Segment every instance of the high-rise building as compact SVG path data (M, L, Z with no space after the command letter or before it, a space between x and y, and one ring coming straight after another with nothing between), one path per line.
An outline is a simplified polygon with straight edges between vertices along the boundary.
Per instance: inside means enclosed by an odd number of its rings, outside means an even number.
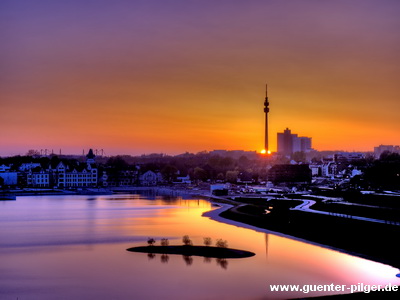
M289 155L293 153L293 139L298 136L296 135L291 134L291 130L287 128L286 128L283 133L278 133L277 136L277 152L284 155Z
M374 147L374 154L376 158L379 158L383 152L387 152L398 153L400 154L400 146L396 145L381 145L377 147Z
M278 133L277 136L278 147L277 152L284 155L290 155L296 152L307 152L311 150L312 149L311 144L311 138L309 137L300 137L296 134L292 134L290 129L286 128L283 133Z

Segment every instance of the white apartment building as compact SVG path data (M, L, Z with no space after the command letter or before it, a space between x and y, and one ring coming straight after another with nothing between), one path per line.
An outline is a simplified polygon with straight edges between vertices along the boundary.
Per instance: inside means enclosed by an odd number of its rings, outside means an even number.
M37 187L46 188L50 187L50 176L49 172L45 172L44 170L40 170L39 172L33 172L32 169L30 169L27 175L27 185L33 187Z
M66 166L61 162L60 162L54 171L54 176L56 185L60 188L75 187L92 187L97 186L98 177L98 173L97 168L92 167L89 163L85 165L72 168L72 170Z

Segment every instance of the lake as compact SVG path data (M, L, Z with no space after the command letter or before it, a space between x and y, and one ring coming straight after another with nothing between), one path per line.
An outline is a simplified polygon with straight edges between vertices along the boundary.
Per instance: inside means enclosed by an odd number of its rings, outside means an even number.
M351 285L400 284L399 270L390 266L289 238L247 229L216 221L204 216L207 211L219 209L206 200L163 196L148 193L144 195L70 196L33 196L17 197L17 201L0 201L0 299L22 300L35 299L233 299L288 299L336 293L326 291L305 293L301 292L278 292L270 290L270 285L342 285L349 289ZM159 246L161 238L167 238L170 244L181 245L183 235L189 235L194 244L203 245L203 237L210 237L214 242L220 238L227 241L229 247L255 252L256 256L239 259L209 259L203 257L136 253L125 251L130 247L146 245L149 237L154 238Z

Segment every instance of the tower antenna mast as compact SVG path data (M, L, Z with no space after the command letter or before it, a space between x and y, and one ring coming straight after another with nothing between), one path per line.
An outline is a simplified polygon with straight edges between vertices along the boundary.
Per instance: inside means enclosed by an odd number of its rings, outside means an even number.
M267 83L266 85L266 91L264 104L265 120L265 143L264 148L267 154L268 152L269 154L268 134L268 117L269 107L268 94Z

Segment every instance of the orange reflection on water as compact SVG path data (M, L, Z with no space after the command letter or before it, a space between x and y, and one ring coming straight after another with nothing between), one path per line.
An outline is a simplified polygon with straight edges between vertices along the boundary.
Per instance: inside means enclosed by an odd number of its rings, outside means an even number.
M268 242L268 254L270 258L270 263L274 265L279 266L279 270L283 272L284 269L290 268L292 273L296 274L302 278L303 282L309 280L309 284L328 284L332 283L339 284L357 284L361 282L365 284L389 284L387 283L399 284L400 280L394 276L398 273L397 269L390 266L354 256L309 243L300 242L295 240L274 235L269 235ZM307 279L307 275L312 275L308 278Z
M210 203L201 199L188 200L179 198L161 197L146 198L136 195L114 195L88 198L82 196L50 197L27 197L8 204L0 211L0 223L5 226L10 215L19 212L12 218L19 225L0 232L0 242L7 246L0 250L2 268L11 272L0 276L0 291L2 282L19 291L17 296L10 292L10 299L30 295L36 290L37 299L55 299L54 294L47 294L50 289L55 294L68 295L68 299L109 299L113 298L150 299L284 299L305 297L303 293L272 293L268 288L270 284L309 284L343 285L400 283L400 279L395 277L398 270L393 267L288 238L222 223L202 216L204 212L214 209ZM159 245L161 238L168 238L171 244L182 244L182 236L188 234L195 244L203 244L203 237L211 237L214 243L219 237L227 241L229 247L251 251L257 254L251 258L208 261L201 257L184 257L177 255L156 255L150 259L146 254L125 251L129 247L146 244L148 237L154 237ZM306 294L310 296L333 294L328 292ZM10 281L8 274L18 274ZM38 287L47 287L42 292Z
M133 218L124 223L124 229L134 235L142 230L145 237L150 227L153 236L160 238L164 237L169 239L174 244L181 244L182 235L189 234L194 244L203 244L203 237L211 237L214 241L219 238L227 240L229 247L248 250L257 253L256 259L246 260L246 268L260 273L260 263L265 265L266 274L259 274L259 276L267 276L269 283L284 284L357 284L361 282L365 284L376 284L399 283L399 279L395 277L398 270L389 266L346 254L323 247L271 234L264 234L248 229L220 223L201 216L205 212L213 208L211 204L204 200L187 200L179 198L172 203L162 199L151 200L160 205L170 204L167 208L153 210L150 216L139 218ZM290 282L286 282L288 278L290 272ZM139 201L138 204L147 204ZM274 276L269 276L269 271Z

